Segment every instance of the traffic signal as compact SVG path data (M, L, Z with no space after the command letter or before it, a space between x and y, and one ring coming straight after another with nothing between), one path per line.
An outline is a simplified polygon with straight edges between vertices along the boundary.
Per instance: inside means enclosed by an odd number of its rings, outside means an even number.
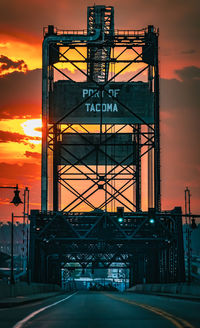
M123 223L124 219L124 207L117 207L117 220L119 223Z
M154 223L155 225L155 208L149 208L148 211L148 217L149 223L153 225Z

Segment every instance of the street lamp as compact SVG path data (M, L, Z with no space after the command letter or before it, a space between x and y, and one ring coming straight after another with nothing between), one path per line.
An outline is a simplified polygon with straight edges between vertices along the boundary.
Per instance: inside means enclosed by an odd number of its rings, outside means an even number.
M14 197L10 203L14 204L15 206L19 206L17 205L24 203L21 200L19 195L20 191L18 188L18 184L15 185L17 186L0 186L1 189L14 189Z
M14 216L12 212L11 230L11 266L10 279L10 283L13 284L15 283L14 274L14 239ZM21 200L19 195L20 191L18 188L18 184L15 185L17 186L0 186L1 189L14 189L14 196L11 202L9 202L13 204L16 206L23 203Z
M15 206L19 206L18 205L23 203L20 198L19 194L20 192L18 188L18 185L16 185L16 190L15 188L14 195L15 193L13 200L9 203L13 203Z
M26 271L27 281L28 285L30 283L29 270L29 254L28 250L29 246L29 237L28 239L29 231L28 227L29 207L29 191L28 187L25 187L23 197L23 203L21 200L19 196L19 192L18 187L15 191L15 195L12 202L15 206L17 206L22 203L24 204L23 212L23 216L21 215L15 215L12 213L11 234L11 273L10 280L11 284L15 284L14 273L14 223L14 218L23 218L23 257L25 260L25 255L26 257ZM26 244L26 256L24 252L25 250L25 242ZM26 235L25 232L25 227L27 224ZM25 238L25 234L26 236L26 241ZM27 222L26 220L27 217Z

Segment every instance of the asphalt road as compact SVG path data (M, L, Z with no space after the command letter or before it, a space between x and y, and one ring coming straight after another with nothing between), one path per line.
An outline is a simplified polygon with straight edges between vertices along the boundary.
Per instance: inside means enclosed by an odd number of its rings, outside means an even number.
M128 293L113 293L91 292L79 292L75 294L66 294L35 303L7 309L0 309L0 328L25 328L29 327L34 328L148 328L170 328L174 327L181 328L200 328L200 303L186 300L171 299L166 297Z

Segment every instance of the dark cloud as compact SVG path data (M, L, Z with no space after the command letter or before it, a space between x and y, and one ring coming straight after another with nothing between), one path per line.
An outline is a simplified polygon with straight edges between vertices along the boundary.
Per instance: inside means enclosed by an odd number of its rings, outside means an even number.
M32 157L30 158L40 159L41 158L41 154L37 152L32 152L26 151L25 154L26 157Z
M200 96L199 98L200 82L199 75L200 69L197 67L187 67L176 72L181 81L176 79L170 80L161 79L160 84L161 108L161 154L162 190L164 197L164 206L171 198L171 204L176 205L177 201L183 199L180 205L184 205L184 190L187 184L190 187L194 196L192 200L193 206L197 212L199 209L200 183L200 154L199 150L200 144L200 131L199 127L200 117Z
M199 0L192 0L188 1L178 0L153 0L149 1L145 0L114 0L108 1L108 5L113 5L115 8L115 26L120 29L124 28L126 29L141 28L149 24L153 24L160 27L161 34L164 42L168 44L164 47L167 48L169 42L173 49L178 44L186 45L190 49L195 49L198 45L199 37L198 33L199 25L199 13L200 5ZM72 29L82 29L87 27L87 6L93 6L95 1L89 0L78 0L74 1L68 0L63 0L57 1L56 6L54 0L29 0L28 2L24 0L20 0L6 1L4 0L0 2L0 29L2 34L9 35L23 39L30 43L33 38L38 42L42 37L42 32L43 26L53 24L59 28ZM102 4L102 0L95 0L96 5Z
M37 1L39 0L30 0L28 4L25 0L13 0L12 3L8 1L0 1L0 30L2 34L6 35L10 35L11 37L18 38L27 42L38 42L38 40L42 38L43 31L43 27L52 24L61 28L77 28L77 21L79 25L79 29L82 22L86 23L86 8L87 4L81 2L83 1L78 0L77 4L73 4L70 0L62 0L58 1L55 9L55 1L51 0ZM79 6L85 7L85 15L79 14L80 10ZM73 16L76 16L77 20L75 24L74 22Z
M161 108L164 110L171 110L177 112L182 113L181 119L183 118L184 110L189 110L191 115L191 111L193 111L193 115L195 114L199 113L200 101L199 93L200 87L200 68L192 66L190 67L186 67L181 70L176 70L177 75L181 81L176 79L161 79L160 83L161 103Z
M200 99L199 95L200 85L200 68L196 67L185 67L184 69L175 71L176 73L181 79L181 81L174 79L171 80L161 79L160 84L160 94L161 102L160 100L161 113L167 114L167 117L164 122L168 129L168 133L166 135L173 148L173 141L178 142L180 151L184 149L185 157L196 161L199 156L199 152L195 150L199 144L200 136L199 121L200 123ZM191 151L191 149L194 150L193 154L188 155Z
M193 49L191 49L187 50L181 51L181 54L183 54L187 55L196 53L197 52Z
M38 117L41 113L41 70L37 69L32 71L22 72L17 71L1 76L0 77L0 88L1 92L0 111L0 119L6 118L10 118L25 117L34 118Z
M191 66L189 67L184 67L184 68L179 70L175 70L175 72L182 81L198 80L200 80L200 68L195 66Z
M41 140L41 138L39 137L34 137L23 135L18 133L14 133L7 131L1 131L0 129L0 143L14 142L21 143L25 144L25 145L29 144L29 141L32 140Z
M7 57L8 56L0 55L0 73L1 73L10 69L16 69L20 71L25 70L27 70L27 66L23 59L22 60L14 61Z

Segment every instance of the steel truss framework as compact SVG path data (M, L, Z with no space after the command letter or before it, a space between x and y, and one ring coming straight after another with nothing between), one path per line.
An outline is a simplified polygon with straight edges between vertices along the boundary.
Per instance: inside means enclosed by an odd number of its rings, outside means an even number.
M96 28L96 34L71 34L67 31L59 32L49 30L45 37L43 47L43 125L47 130L43 133L42 194L42 209L70 211L76 210L79 205L83 204L89 206L86 210L98 208L107 210L107 204L113 204L115 200L129 211L141 210L141 159L146 156L148 160L148 206L160 210L161 206L160 195L160 160L159 117L159 84L158 61L158 32L150 25L148 28L140 31L113 31L104 33ZM94 125L78 124L66 124L71 115L98 93L100 94L100 101L102 107L102 93L108 94L106 87L122 75L125 80L123 73L134 66L134 73L125 82L130 83L146 71L148 81L154 100L154 124L149 124L131 108L112 95L108 95L116 103L124 108L127 114L131 114L133 123L136 119L139 124L103 124L102 110L99 123L95 125L96 132L100 134L100 145L92 144L85 134L89 136L94 129ZM50 125L49 120L49 111L51 111L51 102L54 86L53 81L54 71L59 72L63 78L76 84L73 79L58 67L58 63L69 64L90 82L94 84L97 89L76 106L71 108L69 112ZM70 152L67 148L62 146L63 135L70 132L77 134L84 140L92 146L87 156L95 152L97 147L104 146L104 149L100 149L100 155L105 157L104 170L98 171L98 167L88 165L84 156L78 156ZM132 135L137 147L137 161L132 165L123 165L135 153L129 154L118 162L107 153L106 148L110 138L109 132L115 135L124 132ZM59 184L75 196L73 201L59 208ZM105 200L98 206L89 200L101 187L105 192ZM83 192L78 192L71 181L87 179L90 183ZM53 154L53 186L50 185L48 177L48 152ZM110 77L108 68L113 66L122 65L117 73L111 72ZM132 199L126 196L127 191L131 190L133 186L135 195ZM115 188L115 182L120 179L125 182ZM59 166L58 157L62 159L65 164ZM88 57L81 51L87 47ZM53 208L50 204L51 192L53 197ZM112 167L105 164L112 159ZM85 64L87 72L79 67ZM69 53L73 50L74 59ZM74 54L78 54L80 58L76 58ZM69 158L69 154L73 158L72 162ZM63 151L58 156L61 147ZM105 135L104 141L101 135ZM84 145L80 143L80 147Z
M130 285L143 281L144 275L147 282L159 282L184 281L184 275L181 212L178 208L170 212L161 212L160 185L160 148L159 125L159 82L158 59L158 32L153 26L137 31L114 30L114 13L112 7L96 6L88 8L88 31L62 31L50 26L45 30L43 46L43 116L42 161L42 212L32 210L31 221L30 262L33 281L58 282L60 278L60 269L63 263L79 263L80 267L103 268L111 267L113 262L122 263L130 270ZM108 95L107 87L113 83L122 80L128 84L135 81L146 72L146 82L153 98L154 114L153 123L148 123L143 116L139 115L125 102L109 93L109 98L133 118L127 123L103 122L103 113L101 109L98 123L88 125L86 121L77 123L70 122L70 116L78 111L80 107L98 94L102 110L103 94ZM84 77L87 82L92 83L95 87L94 91L58 119L51 119L54 101L54 75L59 73L62 78L74 85L79 85L62 65L70 65ZM146 158L148 173L148 207L154 208L155 224L150 225L148 212L141 212L141 192L142 178L141 169L143 158ZM107 150L113 147L117 152L117 147L124 147L116 138L120 135L130 136L132 151L119 159ZM84 150L86 144L90 147L86 153L74 152L63 140L73 134L81 140L77 146ZM117 205L125 208L123 224L118 224L116 210ZM61 200L59 186L73 196ZM90 138L94 133L99 136L98 142L92 142ZM92 165L87 163L90 156L97 157ZM100 191L104 193L104 199L98 196ZM98 160L103 158L104 165ZM128 70L134 66L132 73ZM81 189L77 188L81 182Z
M125 267L130 269L130 285L137 283L142 283L144 278L148 282L175 282L184 280L184 264L182 230L182 221L181 208L176 208L172 211L154 213L155 222L150 224L148 212L134 213L126 213L123 224L118 222L116 213L106 213L102 211L95 211L86 213L74 212L64 214L61 212L41 212L33 210L31 214L31 269L33 281L54 282L59 282L60 277L59 275L61 267L67 263L77 263L83 268L107 268L112 267L112 263L124 263Z

